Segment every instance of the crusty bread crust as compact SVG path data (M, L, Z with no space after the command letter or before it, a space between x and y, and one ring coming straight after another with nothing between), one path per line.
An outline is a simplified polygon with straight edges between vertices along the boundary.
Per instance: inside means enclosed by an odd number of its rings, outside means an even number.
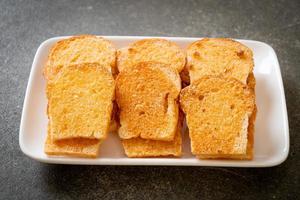
M206 38L195 42L188 46L187 51L187 63L186 68L182 71L189 72L190 81L193 82L200 78L201 76L210 75L219 75L232 77L246 84L247 78L249 74L253 71L254 64L253 59L253 55L252 50L240 43L231 39L225 38ZM188 81L188 79L184 79L184 81Z
M134 66L127 68L120 72L116 80L116 101L120 109L120 123L119 136L123 139L128 139L138 137L145 139L171 141L173 140L176 130L178 118L178 107L177 100L181 87L180 78L176 70L165 64L154 62L143 62Z
M141 62L146 62L150 61L164 63L169 65L175 69L179 72L184 68L186 60L186 55L179 47L176 43L163 39L151 38L153 39L146 39L140 40L129 45L129 47L123 48L118 50L117 57L117 62L118 70L121 71L126 68L133 66Z
M80 35L78 36L74 36L70 38L62 40L56 43L52 48L48 57L48 60L44 69L44 75L46 80L50 80L56 77L56 76L63 67L72 65L76 64L89 63L97 63L107 68L113 75L117 74L116 61L116 50L113 46L111 42L101 37L97 37L93 35Z
M255 94L255 92L256 80L253 72L251 72L248 77L247 80L247 85L248 85L250 89L252 89Z
M85 63L87 64L74 65L63 68L57 76L47 84L48 110L49 120L51 124L51 132L52 140L55 141L63 139L77 138L98 139L104 139L107 134L110 121L113 104L115 84L114 80L111 74L106 68L94 63Z
M254 92L247 86L232 78L217 76L204 76L182 90L180 96L181 107L186 114L187 123L191 140L192 152L195 155L201 158L233 158L238 155L241 158L247 154L248 136L248 124L251 125L253 119L249 119L255 108Z

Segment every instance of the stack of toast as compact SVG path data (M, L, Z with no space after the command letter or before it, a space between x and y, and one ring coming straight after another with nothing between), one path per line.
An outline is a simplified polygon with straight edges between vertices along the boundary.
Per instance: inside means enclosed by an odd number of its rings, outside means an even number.
M255 103L255 78L253 72L254 65L252 52L249 48L238 42L230 39L216 38L207 38L194 42L184 51L176 44L167 40L157 38L140 40L116 51L111 42L99 37L88 35L70 37L59 42L52 48L44 72L47 81L48 115L48 134L45 146L45 152L49 155L64 155L84 157L96 157L101 143L106 137L109 132L117 131L122 143L125 154L129 157L135 157L182 156L182 136L181 132L185 116L191 142L191 149L193 154L200 159L253 159L253 145L254 123L257 111Z
M125 152L128 157L144 157L167 156L180 156L182 139L181 136L181 130L183 118L179 110L178 99L181 88L181 80L179 74L185 65L185 54L175 43L162 39L144 39L131 44L127 47L119 50L117 54L117 66L120 73L116 80L116 101L120 110L120 127L118 132L122 142Z
M48 127L48 133L45 146L45 152L50 155L64 155L84 157L96 157L101 142L106 138L111 120L115 90L115 82L114 78L115 72L116 50L110 42L102 38L89 35L84 35L70 38L59 42L53 47L48 58L48 61L44 69L44 73L47 83L46 90L48 101L48 107L47 112L49 120Z
M230 39L216 38L207 38L192 43L187 49L187 63L184 70L188 72L189 76L188 82L191 84L181 91L180 99L181 107L185 113L190 136L192 153L200 158L248 159L252 159L253 155L253 141L254 123L256 114L255 95L255 79L253 73L253 69L254 65L252 51L247 47L238 42Z

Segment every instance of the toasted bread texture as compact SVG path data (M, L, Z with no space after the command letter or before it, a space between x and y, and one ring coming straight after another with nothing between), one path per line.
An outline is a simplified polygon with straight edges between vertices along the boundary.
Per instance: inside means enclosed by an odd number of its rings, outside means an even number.
M97 63L107 68L113 75L117 73L116 62L116 50L113 46L111 42L101 37L97 37L93 35L79 35L81 36L76 36L66 39L60 41L55 44L51 50L49 55L48 60L44 69L44 75L47 80L53 79L59 72L63 67L65 67L76 64L89 63Z
M238 155L216 155L201 155L197 156L198 158L203 159L227 159L246 160L252 160L254 152L253 153L254 141L255 122L257 110L256 105L254 109L254 110L249 120L248 133L248 137L246 154Z
M221 38L207 38L200 40L193 43L187 48L187 63L185 71L189 71L190 82L193 82L205 75L220 75L225 76L232 77L246 84L248 75L253 71L254 64L253 59L253 55L252 50L240 43L231 39ZM187 81L189 80L185 79Z
M248 128L251 121L250 117L255 109L254 93L248 86L243 84L235 79L227 77L215 76L204 76L181 91L180 100L181 106L186 115L187 123L191 140L192 153L201 158L230 158L235 159L235 157L241 158L247 154L248 136Z
M248 137L247 152L245 156L242 156L236 159L252 160L253 158L253 154L254 140L255 124L256 117L257 111L257 109L256 104L249 120L248 133Z
M254 91L252 92L255 92L256 80L253 72L251 72L248 77L247 80L247 85L250 86L248 87Z
M97 157L101 141L96 139L85 139L81 138L69 139L57 141L56 142L52 140L51 133L51 126L49 123L48 128L48 133L46 141L44 148L45 153L49 155L62 156L72 156L76 157L93 158Z
M106 68L101 66L98 64L89 64L72 65L62 69L55 79L51 81L47 84L48 108L48 114L51 125L51 134L54 141L62 139L78 138L97 139L104 139L107 134L110 121L113 104L115 84L112 74Z
M169 156L173 156L177 157L181 156L182 150L182 138L181 134L182 124L182 118L179 118L176 133L173 141L165 141L153 140L143 139L139 137L135 138L127 139L122 140L122 144L124 148L125 152L125 154L129 157L150 157Z
M154 62L144 62L123 70L119 74L116 80L116 101L120 110L120 127L118 132L121 139L127 139L139 137L145 139L169 141L173 140L176 130L178 118L178 105L177 100L181 87L180 77L176 70L165 64Z
M186 56L184 52L180 49L178 45L173 42L163 39L158 39L155 38L151 39L144 39L133 43L128 47L118 50L117 55L117 65L119 72L126 68L133 66L140 62L147 62L151 61L164 63L169 65L175 69L179 72L184 68L186 60Z

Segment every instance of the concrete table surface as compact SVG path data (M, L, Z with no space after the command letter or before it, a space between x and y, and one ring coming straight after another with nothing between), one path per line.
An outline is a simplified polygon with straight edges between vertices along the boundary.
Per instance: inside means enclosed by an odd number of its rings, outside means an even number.
M287 1L151 1L142 0L138 1L69 1L0 1L0 153L0 199L93 199L97 198L106 199L295 199L299 198L300 182L299 178L300 172L300 69L300 1L295 0ZM25 92L31 66L37 48L41 42L48 38L56 36L78 34L84 33L103 35L143 35L166 36L209 37L228 37L263 41L273 46L278 56L281 67L286 96L288 110L291 142L289 158L279 166L271 168L253 169L197 167L143 167L111 166L71 166L42 164L27 157L21 152L18 142L19 126Z

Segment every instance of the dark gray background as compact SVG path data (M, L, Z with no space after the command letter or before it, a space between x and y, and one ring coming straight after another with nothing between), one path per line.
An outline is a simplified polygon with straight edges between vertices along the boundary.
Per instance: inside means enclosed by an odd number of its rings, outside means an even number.
M300 1L291 1L152 1L84 1L0 1L0 120L0 199L53 199L57 198L68 199L81 199L92 198L111 199L253 199L296 199L300 188L299 184L300 116L299 100L300 82ZM286 162L277 167L262 169L215 168L201 167L137 167L115 166L68 166L43 164L30 159L21 153L18 143L19 125L24 96L30 70L34 55L40 43L48 38L56 36L78 34L84 33L103 35L141 35L203 37L230 37L263 41L270 44L277 53L281 67L286 96L289 119L291 144L289 157Z

